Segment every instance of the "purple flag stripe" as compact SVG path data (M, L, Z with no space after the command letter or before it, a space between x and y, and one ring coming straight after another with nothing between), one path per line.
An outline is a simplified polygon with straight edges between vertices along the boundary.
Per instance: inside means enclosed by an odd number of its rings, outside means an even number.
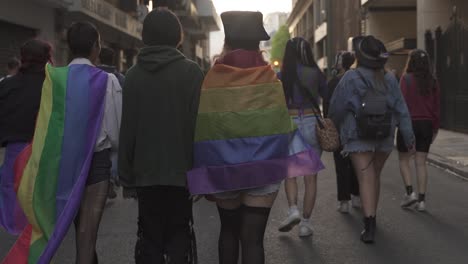
M271 184L280 182L288 177L295 177L314 174L325 168L316 152L312 149L308 150L282 159L265 160L233 165L198 168L188 172L188 183L189 189L192 195L209 194L221 193L222 192L248 189L265 186Z
M27 219L23 211L20 206L14 187L15 176L14 171L14 164L17 157L29 143L7 143L3 165L0 169L0 225L8 232L15 235L20 234L27 224Z
M288 157L288 146L291 138L291 134L280 134L278 135L246 138L223 140L204 141L195 143L194 150L194 155L195 159L194 163L194 167L217 166L238 164L243 163L262 160L268 160Z

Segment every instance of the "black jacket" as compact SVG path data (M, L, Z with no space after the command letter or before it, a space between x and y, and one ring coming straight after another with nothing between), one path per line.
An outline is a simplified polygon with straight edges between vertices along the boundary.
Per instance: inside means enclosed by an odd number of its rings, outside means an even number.
M10 142L28 142L32 140L34 133L36 120L39 109L41 97L42 87L45 77L44 67L33 67L28 69L23 69L16 75L5 80L0 83L0 145L3 146Z
M128 71L123 90L123 102L119 149L119 175L122 185L129 187L139 187L163 185L168 186L186 186L186 172L192 168L194 135L196 119L198 110L200 93L203 78L203 74L198 65L188 59L175 48L163 46L145 47L140 51L137 64Z

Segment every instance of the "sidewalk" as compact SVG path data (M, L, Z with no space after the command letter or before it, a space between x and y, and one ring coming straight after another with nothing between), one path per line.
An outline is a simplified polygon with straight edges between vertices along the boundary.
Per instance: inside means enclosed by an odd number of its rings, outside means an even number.
M453 132L445 130L439 130L439 134L431 148L429 156L428 155L429 162L437 166L450 171L468 180L468 134Z

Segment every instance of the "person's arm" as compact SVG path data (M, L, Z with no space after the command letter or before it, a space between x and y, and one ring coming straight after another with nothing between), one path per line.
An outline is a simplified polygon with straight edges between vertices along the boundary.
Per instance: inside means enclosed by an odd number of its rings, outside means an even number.
M345 74L337 85L331 97L330 104L328 112L328 117L331 118L336 126L339 127L343 120L345 116L347 109L347 99L351 98L351 93L352 87L349 87L351 79L351 71Z
M405 74L401 77L400 82L400 86L401 92L404 98L408 97L407 96L407 92L409 87L407 87L408 80L409 76L406 74Z
M105 107L104 120L105 132L111 144L111 149L113 152L117 152L119 147L119 137L121 121L122 109L122 89L115 75L109 74L106 93L105 102Z
M440 87L438 82L436 82L435 85L436 85L434 94L433 99L434 100L433 104L434 108L433 109L434 111L433 116L434 114L433 123L433 142L437 136L439 128L440 128L440 99L441 101L440 94Z
M201 90L204 78L204 74L198 66L194 66L193 73L193 78L191 82L192 86L192 94L190 98L190 102L191 102L190 106L191 122L192 120L191 127L194 131L195 130L196 120L197 119L199 106Z
M133 78L131 71L126 77L124 84L122 95L122 116L119 141L118 173L120 181L123 186L134 186L133 168L134 152L136 141L136 131L138 120L137 108L138 104L137 89L139 88L132 85Z
M415 142L414 132L413 132L411 116L408 109L405 99L402 92L406 87L406 82L403 77L400 83L402 87L401 90L396 79L392 77L393 78L388 78L390 85L391 92L396 100L394 104L393 109L395 112L398 119L398 126L403 136L406 145L411 149Z
M335 77L328 82L327 89L327 93L324 98L323 101L324 118L327 118L329 110L331 98L332 97L339 80L337 77Z

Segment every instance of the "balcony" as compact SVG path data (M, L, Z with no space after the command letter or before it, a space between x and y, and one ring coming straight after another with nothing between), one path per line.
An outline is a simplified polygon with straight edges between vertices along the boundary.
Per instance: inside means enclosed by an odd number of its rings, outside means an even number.
M386 43L385 44L385 45L388 51L394 55L407 55L409 52L417 47L417 43L416 39L410 38L402 38Z
M368 8L369 8L370 11L397 11L412 10L416 8L417 4L417 0L361 0L361 6Z
M106 25L126 34L134 39L141 40L142 24L131 16L110 4L104 1L100 0L74 0L68 8L68 11L74 13L80 13L85 14L90 17Z
M43 5L48 5L55 8L65 8L72 4L73 0L33 0Z
M208 31L219 31L221 27L221 23L220 18L213 4L212 0L196 0L196 4L198 11L199 17L201 21L205 26Z

